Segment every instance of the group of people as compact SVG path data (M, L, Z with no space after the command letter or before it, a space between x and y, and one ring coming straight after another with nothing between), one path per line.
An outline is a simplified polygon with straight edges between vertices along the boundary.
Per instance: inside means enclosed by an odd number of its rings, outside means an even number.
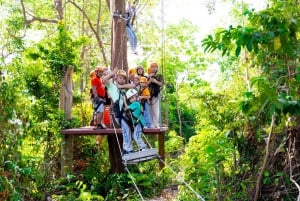
M164 84L163 76L158 73L158 63L152 62L147 70L147 75L144 71L144 67L140 66L128 70L128 74L123 70L115 68L111 71L101 67L96 67L91 75L92 76L91 83L91 98L92 98L95 117L95 129L105 129L106 125L103 122L103 114L106 106L111 105L112 110L115 121L119 124L122 130L123 140L123 154L127 154L133 152L132 137L137 144L139 150L143 150L148 149L141 136L144 128L160 128L160 92L161 88Z

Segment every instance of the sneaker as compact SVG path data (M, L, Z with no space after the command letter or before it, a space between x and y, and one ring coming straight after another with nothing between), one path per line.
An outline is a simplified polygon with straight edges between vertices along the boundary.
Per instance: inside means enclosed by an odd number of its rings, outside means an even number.
M93 130L106 129L100 124L98 124Z
M149 149L146 147L142 148L138 151L145 151Z
M102 124L100 124L103 129L106 129L107 128L106 125Z
M132 150L130 151L124 150L122 151L122 155L124 155L129 154L135 152Z
M132 51L132 54L138 55L138 52L135 50L136 51Z

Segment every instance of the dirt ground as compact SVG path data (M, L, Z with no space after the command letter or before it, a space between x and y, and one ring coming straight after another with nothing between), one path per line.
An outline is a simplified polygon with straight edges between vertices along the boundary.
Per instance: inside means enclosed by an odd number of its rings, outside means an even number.
M150 199L145 200L147 201L175 201L175 200L177 193L178 189L177 186L173 186L175 187L166 188L164 189L159 197L155 197Z

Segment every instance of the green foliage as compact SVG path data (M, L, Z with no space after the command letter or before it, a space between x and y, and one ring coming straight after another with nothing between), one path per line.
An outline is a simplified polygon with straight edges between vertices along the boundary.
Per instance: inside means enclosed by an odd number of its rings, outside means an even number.
M58 34L56 38L55 37L53 41L49 41L47 45L48 47L39 46L39 51L43 54L42 58L46 60L48 63L51 70L51 72L55 77L59 79L63 76L66 69L72 66L75 67L77 66L76 61L77 52L76 50L80 44L81 43L75 42L73 42L69 34L65 28L64 22L62 20L58 25Z

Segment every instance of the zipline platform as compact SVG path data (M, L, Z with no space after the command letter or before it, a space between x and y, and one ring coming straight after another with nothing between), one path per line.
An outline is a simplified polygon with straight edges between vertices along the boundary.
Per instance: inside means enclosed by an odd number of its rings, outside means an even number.
M74 137L79 136L90 136L95 135L108 136L109 151L111 168L113 173L122 172L124 168L123 165L131 164L135 164L139 162L147 161L156 158L165 159L165 148L164 143L165 137L165 133L168 129L168 127L152 128L143 128L143 134L148 135L157 135L158 143L158 149L152 148L143 153L136 152L131 155L122 158L119 149L117 145L117 137L122 147L122 129L118 128L94 129L94 126L87 126L85 127L65 129L60 131L64 138L63 145L62 143L63 148L61 154L61 164L65 164L63 169L65 169L70 172L72 172L73 166L73 155ZM159 161L160 170L164 167L163 163Z
M85 126L87 127L74 128L61 130L61 133L64 135L115 135L116 132L118 135L122 135L122 131L121 128L119 128L113 129L115 128L97 129L95 131L93 126ZM156 134L163 134L169 129L166 127L163 127L159 128L144 128L142 133L151 135Z

